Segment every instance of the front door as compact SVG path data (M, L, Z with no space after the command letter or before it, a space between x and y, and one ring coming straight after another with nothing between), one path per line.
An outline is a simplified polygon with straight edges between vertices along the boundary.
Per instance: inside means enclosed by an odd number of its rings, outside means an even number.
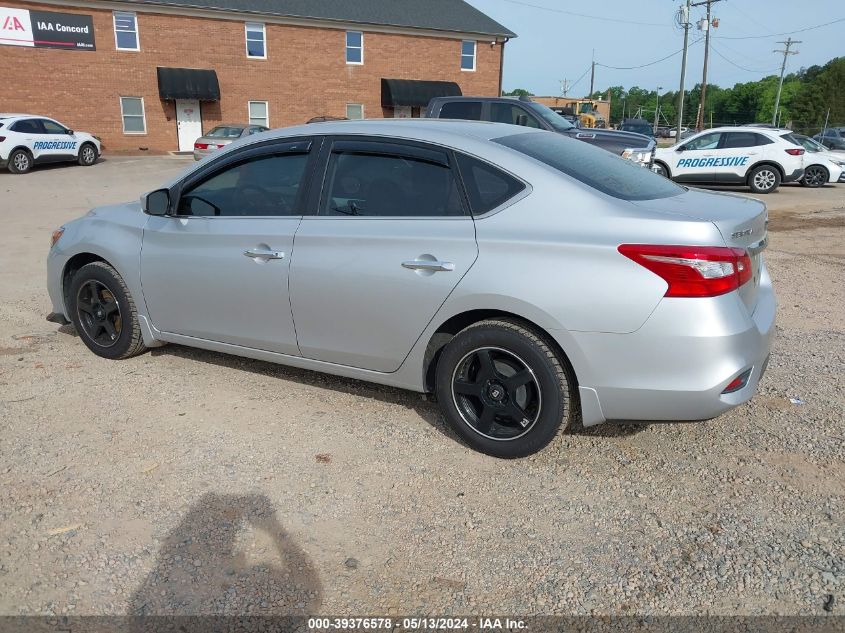
M291 299L299 346L303 357L382 372L397 370L431 319L477 258L474 223L464 207L447 153L432 146L363 140L335 140L330 151L318 216L305 216L295 237L295 251L291 271Z
M141 258L141 273L145 300L153 326L164 332L298 356L288 291L288 278L295 231L300 222L309 146L309 141L297 141L258 149L230 160L220 167L210 166L184 185L181 193L174 192L176 209L172 216L150 217L144 231Z
M672 178L680 182L701 183L711 183L715 180L716 170L714 165L721 136L720 132L708 132L692 138L680 146L674 153L674 165L670 165Z
M202 136L202 125L200 103L198 100L190 100L176 99L176 109L177 127L179 151L185 152L189 151L193 151L195 141Z

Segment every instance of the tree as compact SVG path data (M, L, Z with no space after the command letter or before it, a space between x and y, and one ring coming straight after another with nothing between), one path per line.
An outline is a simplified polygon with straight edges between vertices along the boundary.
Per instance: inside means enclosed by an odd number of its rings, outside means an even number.
M505 96L509 96L524 97L532 96L534 94L525 89L518 88L508 92L504 92L503 95Z

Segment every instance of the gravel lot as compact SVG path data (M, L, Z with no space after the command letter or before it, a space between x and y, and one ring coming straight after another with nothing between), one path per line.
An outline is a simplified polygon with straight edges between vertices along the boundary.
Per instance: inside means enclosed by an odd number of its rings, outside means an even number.
M445 428L435 406L420 395L172 345L123 362L109 362L91 355L70 328L48 323L44 262L51 230L95 205L128 199L163 182L188 164L182 158L111 158L92 168L54 166L21 177L0 172L0 606L1 614L227 613L232 614L690 614L808 614L845 614L845 200L845 185L812 191L790 185L765 198L771 212L769 262L780 302L777 339L761 392L752 402L711 422L609 425L565 434L535 458L505 462L470 452Z

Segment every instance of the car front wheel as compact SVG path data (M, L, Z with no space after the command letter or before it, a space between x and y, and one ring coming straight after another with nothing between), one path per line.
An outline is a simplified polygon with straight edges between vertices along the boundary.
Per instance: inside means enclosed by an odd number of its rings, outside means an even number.
M668 178L669 176L667 168L661 163L655 161L653 171L658 174L664 177Z
M82 166L91 166L96 162L98 155L96 148L92 143L84 143L80 149L78 157L78 163Z
M16 174L24 174L31 170L33 163L33 159L29 152L23 149L17 149L10 154L8 161L8 168L11 173Z
M448 424L471 448L501 458L514 458L527 456L543 449L559 431L568 427L573 417L573 396L574 382L564 361L545 337L516 320L497 319L481 321L468 327L456 335L445 347L437 363L435 383L437 398Z
M759 194L767 194L775 191L781 183L781 179L779 171L775 167L768 165L762 165L755 168L749 173L748 180L748 184L752 192Z
M801 181L801 184L808 187L813 188L821 187L827 183L829 179L829 173L823 166L817 165L813 165L806 168L804 176Z
M104 262L92 262L80 268L73 276L68 295L70 317L81 339L90 350L99 356L110 359L125 359L145 351L135 304L122 278L112 267Z

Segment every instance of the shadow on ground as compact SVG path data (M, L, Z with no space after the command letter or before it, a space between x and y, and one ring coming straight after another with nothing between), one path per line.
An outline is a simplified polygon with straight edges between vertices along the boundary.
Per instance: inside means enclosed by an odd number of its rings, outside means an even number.
M322 602L322 587L317 571L308 556L287 534L268 498L262 495L222 495L210 493L203 496L163 541L155 567L130 599L128 614L135 616L168 615L227 615L250 616L287 615L300 616L316 612ZM150 620L136 617L134 630L145 631Z

